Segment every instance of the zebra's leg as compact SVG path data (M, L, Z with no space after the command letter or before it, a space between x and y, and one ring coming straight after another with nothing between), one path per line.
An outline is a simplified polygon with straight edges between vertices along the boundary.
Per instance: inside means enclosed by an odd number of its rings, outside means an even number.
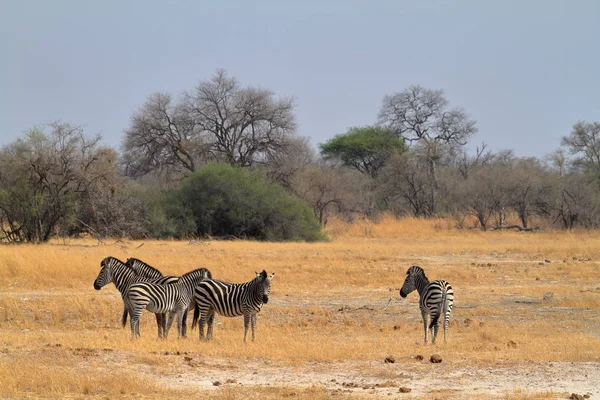
M244 315L244 343L246 343L247 334L250 323L250 321L251 317L249 312L245 312Z
M426 310L422 309L421 312L424 325L424 343L427 344L428 338L428 316L429 316Z
M212 340L213 336L213 330L215 314L214 309L210 309L207 314L208 315L207 319L208 325L207 336L208 340Z
M253 343L255 341L256 333L256 329L257 313L253 313L251 316L252 337L252 339Z
M435 344L438 332L439 327L439 323L437 320L434 325L431 327L432 339L432 344Z
M141 314L138 310L134 310L130 312L130 324L132 336L132 340L135 339L140 336L139 329L139 321Z
M163 337L164 338L166 338L168 335L168 331L167 327L168 321L168 314L166 313L162 313L161 316L161 326Z
M159 313L155 314L158 330L158 338L162 338L164 334L164 322L163 324L164 315Z
M168 320L166 328L164 337L166 338L168 335L168 333L172 325L174 317L178 314L177 313L173 311L170 311L169 313Z
M176 312L177 318L178 338L180 338L185 337L184 326L184 319L186 315L187 317L187 309L183 310L185 309L178 308Z
M204 330L207 320L207 310L203 309L200 310L199 328L199 332L200 340L206 340L205 333L204 335Z
M182 335L184 338L187 337L187 322L188 312L188 308L186 307L183 312L182 329Z
M173 319L173 315L170 311L168 314L168 318L166 318L165 327L165 337L168 336L168 333L172 325ZM167 315L165 312L165 316Z

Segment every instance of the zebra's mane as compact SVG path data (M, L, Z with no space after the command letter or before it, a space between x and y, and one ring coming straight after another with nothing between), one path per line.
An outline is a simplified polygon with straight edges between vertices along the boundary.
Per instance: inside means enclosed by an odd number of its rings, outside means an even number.
M128 258L125 264L133 268L133 262L137 262L141 264L146 268L153 271L162 276L163 275L161 271L145 262L137 258Z
M207 268L199 268L194 270L193 270L186 273L181 276L182 281L183 280L187 280L196 278L201 277L205 277L209 279L213 278L210 272Z
M109 256L104 258L101 262L101 267L104 267L105 265L109 265L110 262L113 261L127 273L129 273L135 275L137 274L136 271L127 264L123 262L119 259L115 257ZM112 265L111 267L111 272L114 271Z
M428 282L429 282L429 280L426 276L424 271L423 268L420 267L416 265L414 265L407 270L407 275L411 274L411 273L416 276L422 276L422 278Z
M103 266L107 264L111 261L113 260L117 262L122 265L126 266L129 269L133 270L128 264L124 263L119 259L115 257L111 256L106 256L101 262L101 266Z

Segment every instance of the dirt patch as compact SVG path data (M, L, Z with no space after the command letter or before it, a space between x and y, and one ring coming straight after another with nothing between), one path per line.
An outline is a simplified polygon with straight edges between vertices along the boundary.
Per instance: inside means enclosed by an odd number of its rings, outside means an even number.
M410 392L410 396L425 396L441 390L452 394L452 398L483 397L501 396L517 391L528 394L548 392L565 395L575 392L600 397L600 365L596 363L571 362L529 363L498 362L493 365L477 367L450 362L432 364L427 360L410 359L388 364L382 361L364 362L359 361L331 363L316 362L292 367L269 361L247 361L242 368L232 368L228 360L209 360L201 356L193 356L191 360L187 357L174 375L166 376L148 368L137 369L149 379L167 388L185 388L203 391L218 390L223 387L284 387L304 389L309 387L320 386L333 393L341 392L354 393L369 397L389 396Z

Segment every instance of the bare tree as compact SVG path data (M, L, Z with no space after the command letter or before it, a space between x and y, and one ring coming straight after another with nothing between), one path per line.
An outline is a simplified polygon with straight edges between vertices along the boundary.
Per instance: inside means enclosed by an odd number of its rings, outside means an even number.
M427 158L429 176L432 182L429 197L435 211L436 210L438 183L436 170L445 152L458 152L467 141L477 130L475 121L469 118L465 111L459 108L448 109L448 102L441 90L432 90L417 86L412 86L405 90L391 95L385 95L379 115L379 122L384 125L403 138L405 142L411 146L418 143L423 150Z
M201 129L185 107L183 103L174 103L170 94L166 93L155 93L150 95L144 105L132 116L130 126L125 132L123 143L123 161L126 173L130 176L137 177L153 172L164 173L169 176L173 174L185 174L193 171L200 161L207 158L208 147Z
M323 164L304 167L295 177L292 188L293 192L312 207L321 224L326 225L329 215L336 214L347 220L352 220L355 215L367 215L372 207L372 203L369 179L358 172L345 167L334 167Z
M427 161L420 157L418 153L413 152L409 152L391 159L378 178L377 183L381 196L385 203L387 208L397 215L402 215L407 214L419 217L429 217L433 215L433 205L431 202L431 181L427 173Z
M209 139L212 152L232 165L249 166L255 163L265 163L274 152L282 150L287 137L294 134L296 128L293 98L275 98L272 90L249 87L241 87L236 79L228 76L224 70L218 70L212 79L200 83L193 92L186 94L187 109L194 122Z
M600 176L600 122L596 122L588 123L581 121L574 124L571 134L562 138L561 144L567 148L572 155L577 156L574 160L574 165L582 168L587 171L592 173L596 176Z
M311 147L307 138L290 136L284 140L280 149L276 151L269 152L267 156L267 162L265 166L265 174L269 180L276 182L293 191L293 183L295 178L302 170L315 163L316 157L314 149Z

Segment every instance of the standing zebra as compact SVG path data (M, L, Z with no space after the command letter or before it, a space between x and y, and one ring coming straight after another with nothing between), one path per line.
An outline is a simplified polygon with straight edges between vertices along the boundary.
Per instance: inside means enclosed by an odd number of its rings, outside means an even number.
M140 336L139 329L139 320L144 310L146 309L156 314L169 313L169 319L165 333L165 338L175 315L177 316L178 336L180 337L185 336L183 325L183 319L187 312L193 299L194 287L203 280L211 277L211 273L205 268L200 268L182 275L177 282L165 285L149 282L141 282L133 284L130 286L125 297L130 314L130 323L133 338Z
M158 284L171 284L176 282L181 278L178 276L170 275L164 277L160 271L142 260L135 258L128 258L126 264L136 271L137 275L145 276L152 279L139 279L139 282L146 281ZM157 324L159 324L159 338L166 338L171 325L168 322L166 314L156 314ZM187 310L184 317L183 327L184 335L186 335L187 325ZM125 327L127 320L127 310L125 310L123 315L122 322L123 327Z
M412 266L407 271L407 275L404 283L400 291L400 295L403 299L410 293L416 289L419 293L420 299L419 303L424 325L425 337L425 344L427 344L428 329L432 329L432 344L435 344L436 337L438 332L438 322L440 315L444 314L444 341L446 344L447 338L447 331L451 312L453 305L453 290L450 284L443 280L437 280L430 283L425 274L423 269L417 266ZM428 318L431 317L431 322L428 328Z
M115 257L109 257L103 259L100 264L101 269L94 283L94 289L99 290L106 285L112 282L119 291L124 302L124 310L122 320L123 325L125 324L128 312L124 297L128 289L131 284L143 281L154 281L162 283L168 283L174 279L174 277L162 277L154 279L137 274L135 270ZM164 316L157 315L158 335L162 337L166 324Z
M194 329L200 315L199 331L201 340L205 340L204 331L205 325L208 321L208 326L206 340L212 340L215 311L226 317L244 316L244 341L245 343L250 322L252 327L252 340L255 340L256 323L257 315L263 305L268 302L270 291L271 281L274 276L273 272L269 277L264 269L261 273L256 273L256 277L251 281L244 283L236 284L210 279L201 282L194 290L194 299L196 303L193 316L192 329Z
M154 279L157 279L163 277L163 274L157 269L153 267L141 260L136 258L128 258L125 263L127 265L130 267L139 275Z

